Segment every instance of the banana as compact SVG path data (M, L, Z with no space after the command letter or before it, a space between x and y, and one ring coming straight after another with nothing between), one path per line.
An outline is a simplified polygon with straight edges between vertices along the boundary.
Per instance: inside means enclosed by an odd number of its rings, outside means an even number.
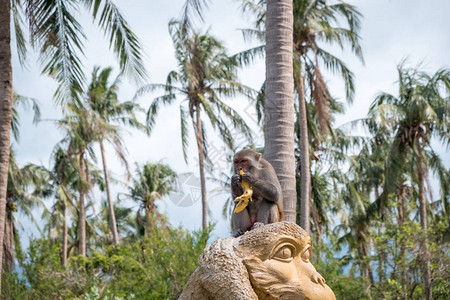
M253 192L252 188L249 183L242 180L242 175L245 173L241 170L240 169L239 173L241 177L241 185L244 191L242 195L236 198L234 201L238 203L235 208L234 213L238 213L245 209L250 201L252 200L252 196Z

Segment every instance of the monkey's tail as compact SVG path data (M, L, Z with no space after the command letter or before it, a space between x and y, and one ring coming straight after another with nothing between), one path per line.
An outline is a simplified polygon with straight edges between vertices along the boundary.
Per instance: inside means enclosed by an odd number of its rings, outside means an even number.
M279 219L280 221L284 221L284 212L281 210L279 210Z

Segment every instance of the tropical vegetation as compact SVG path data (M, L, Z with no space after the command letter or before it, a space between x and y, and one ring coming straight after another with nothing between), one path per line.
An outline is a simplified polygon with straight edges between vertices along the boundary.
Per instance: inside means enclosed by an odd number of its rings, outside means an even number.
M369 100L355 98L356 76L333 52L337 49L355 56L363 63L360 29L364 24L358 8L343 1L309 0L280 1L242 0L242 10L253 17L255 27L243 30L245 37L258 37L259 46L231 55L219 39L196 25L212 2L205 0L186 0L180 19L172 19L168 25L178 67L167 74L165 83L153 83L146 76L139 42L115 4L109 1L0 1L0 33L0 73L5 84L0 89L0 215L1 299L177 299L197 264L197 259L207 245L216 239L213 214L209 212L216 199L214 191L226 189L226 212L234 204L229 194L231 164L219 170L224 179L208 178L206 173L216 168L217 150L210 140L223 142L222 159L229 161L238 146L253 147L272 162L282 184L286 219L297 223L309 232L314 242L313 263L339 299L450 299L450 170L448 164L450 109L450 69L444 66L432 72L420 64L414 65L406 59L397 64L396 92L380 92L374 95L366 117L336 127L334 120L345 108L332 93L329 83L337 79L342 84L347 103ZM178 105L177 115L167 118L180 124L182 155L186 164L190 160L189 143L195 140L198 169L198 186L177 172L184 167L164 160L141 162L129 153L124 140L127 131L145 138L161 131L163 106ZM22 19L29 25L31 46L39 53L43 74L54 78L58 87L54 96L60 116L44 119L38 100L17 94L12 90L10 38L12 24L21 62L26 55ZM87 84L82 59L85 36L74 12L84 6L108 39L119 60L120 71L110 67L94 66ZM29 116L29 107L33 113L33 123L50 122L60 130L61 139L52 146L48 165L24 160L20 155L21 122ZM197 230L187 230L170 223L164 209L188 195L192 205L198 197L200 210ZM238 72L262 54L266 57L266 79L259 92L245 85ZM239 107L244 104L255 110L265 137L264 145L255 144L252 126ZM140 84L127 94L134 99L123 98L126 75L132 75ZM171 136L163 142L146 149L150 158L155 147L169 148L176 139ZM23 224L32 224L38 235L28 235ZM114 165L121 165L121 174L114 173Z

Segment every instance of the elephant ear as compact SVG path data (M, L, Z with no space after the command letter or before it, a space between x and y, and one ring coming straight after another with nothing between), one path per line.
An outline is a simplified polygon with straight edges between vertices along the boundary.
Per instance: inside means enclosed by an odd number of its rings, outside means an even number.
M258 298L251 285L248 272L240 257L235 253L233 245L235 238L228 238L216 241L206 248L203 254L199 259L199 270L201 274L201 284L203 289L207 291L209 299L223 299L246 300L257 300Z

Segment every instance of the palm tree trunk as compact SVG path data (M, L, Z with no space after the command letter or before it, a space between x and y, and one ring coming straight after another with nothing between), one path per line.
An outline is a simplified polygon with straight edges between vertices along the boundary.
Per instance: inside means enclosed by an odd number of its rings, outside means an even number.
M9 157L10 153L10 135L13 93L12 78L11 52L10 43L10 15L11 11L10 4L10 0L0 0L0 245L3 245L5 221L6 215L6 199ZM1 290L1 276L3 251L3 247L0 247L0 292Z
M151 214L152 212L148 200L147 201L145 205L145 235L148 237L150 237L150 232L152 225Z
M374 285L374 280L373 271L371 267L370 262L367 262L367 267L368 277L370 282L373 287Z
M425 176L426 168L423 155L423 150L417 138L417 143L419 155L418 178L419 192L420 222L425 235L423 246L423 256L422 258L424 263L423 272L423 279L425 287L426 299L431 300L432 298L432 290L431 279L429 251L427 245L428 240L427 235L427 201L425 191Z
M383 266L384 258L384 253L383 248L382 250L380 246L378 246L378 270L377 268L379 279L379 285L382 289L384 285L384 270ZM381 236L381 232L379 226L378 229L377 235L380 236Z
M119 236L118 234L116 221L113 203L112 201L110 189L110 181L105 156L105 152L103 144L103 141L100 141L100 146L102 159L103 167L107 197L108 206L110 221L110 227L113 237L113 244L116 245L119 243Z
M400 261L400 272L401 280L400 280L402 288L403 293L406 295L407 291L407 273L406 258L405 251L406 253L406 248L405 244L401 241L400 247L400 251L399 255ZM404 190L403 183L398 189L398 193L397 191L398 197L398 226L400 230L401 234L403 232L402 227L404 223L405 207Z
M398 194L398 202L397 206L398 216L398 226L399 228L403 226L404 220L404 198L403 191L400 187L399 189Z
M13 241L14 243L13 224L12 215L11 218L6 218L5 224L5 228L3 246L4 250L3 254L4 256L5 264L4 268L10 271L14 264Z
M79 218L78 222L79 236L78 235L79 243L79 255L86 256L86 222L84 197L85 195L85 185L87 181L86 177L85 168L84 151L79 156L80 177L81 179L79 192L80 196L79 203Z
M196 116L196 120L192 123L194 123L194 129L195 131L198 150L199 166L201 186L202 213L202 226L203 230L206 230L208 225L207 217L208 213L207 199L206 196L206 183L204 171L204 161L203 140L203 136L201 120L200 115L200 105L197 101L195 110Z
M318 242L320 239L320 237L323 232L322 226L322 222L321 218L313 204L311 207L311 213L312 221L315 227L315 235Z
M379 285L382 289L383 286L384 276L384 270L383 266L384 260L384 251L380 248L382 247L378 247L377 252L378 250L378 270L377 268L379 279ZM374 189L375 195L375 199L379 199L380 196L379 187L378 185L375 185ZM380 226L378 226L377 231L377 235L380 236L381 236L381 230Z
M52 237L52 233L53 225L54 225L51 219L50 219L48 228L47 239L49 242L50 247L52 247L54 242L54 239Z
M361 243L360 241L360 249L364 260L361 264L361 273L364 274L364 277L368 278L372 286L374 285L373 271L372 271L368 255L368 249L366 245L364 239Z
M64 205L63 210L63 238L62 261L62 265L64 268L67 264L67 258L68 252L67 254L68 246L68 229L66 212L66 208Z
M293 15L292 0L267 0L266 40L266 69L265 112L265 157L273 166L276 172L282 188L285 219L292 222L296 222L296 195L294 126L294 105L293 58L292 54L293 48Z
M301 191L300 214L300 225L306 232L310 233L310 223L311 181L311 177L309 153L309 144L307 122L307 118L306 105L304 91L304 83L303 78L300 78L297 83L299 107L298 118L299 129L300 134L299 138L300 158L301 182Z
M427 232L427 216L426 207L427 203L425 191L425 165L422 150L420 146L421 145L418 146L419 152L419 160L418 175L419 183L418 181L419 187L419 198L420 214L420 218L421 226L425 233Z
M314 236L316 245L320 245L321 235L323 231L322 228L321 219L317 211L314 206L311 206L312 218L314 225L316 230ZM317 263L320 263L321 261L321 251L316 248L316 259Z

